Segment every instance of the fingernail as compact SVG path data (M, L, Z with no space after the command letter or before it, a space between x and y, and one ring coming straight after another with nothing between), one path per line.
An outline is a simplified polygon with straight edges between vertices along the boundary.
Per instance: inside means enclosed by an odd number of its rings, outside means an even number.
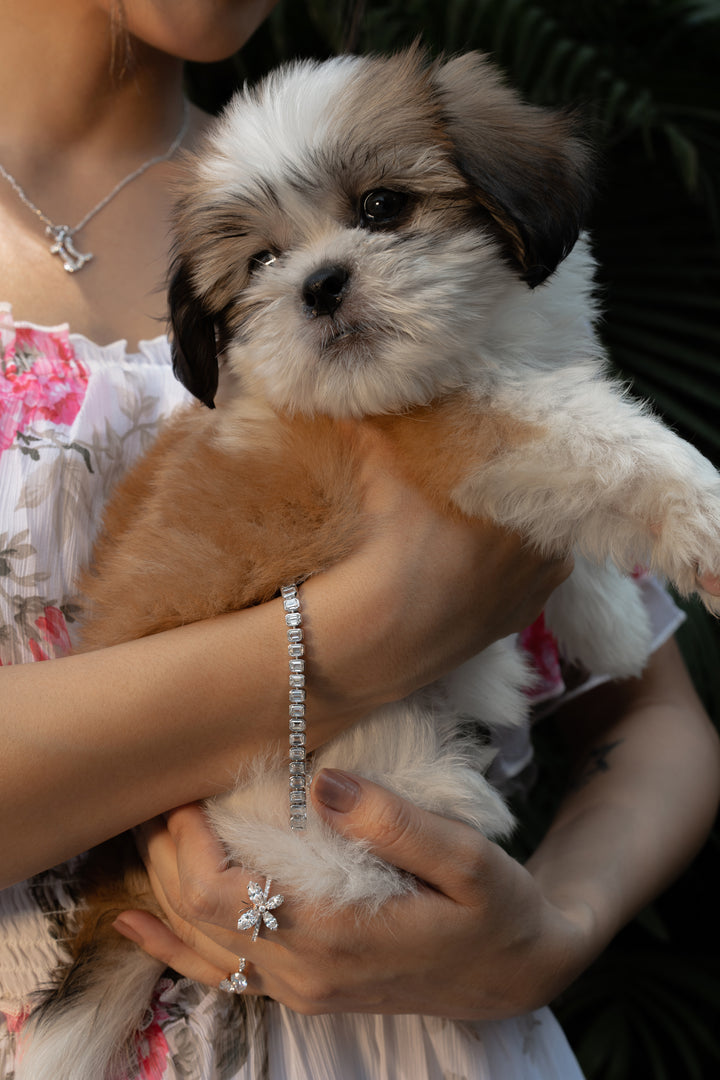
M142 945L142 938L134 928L120 916L112 924L118 933L138 944Z
M360 786L353 777L346 773L335 769L323 769L315 776L312 786L316 800L329 809L339 813L348 813L357 807L361 797L361 790Z

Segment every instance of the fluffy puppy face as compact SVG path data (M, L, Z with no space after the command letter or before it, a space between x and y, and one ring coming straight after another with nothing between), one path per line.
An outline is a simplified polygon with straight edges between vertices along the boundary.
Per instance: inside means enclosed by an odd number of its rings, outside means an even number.
M399 411L465 384L476 357L491 308L508 288L531 288L543 282L572 247L580 229L586 194L587 154L565 118L520 103L484 58L474 53L445 63L429 63L418 49L388 59L343 57L323 64L301 63L274 73L256 89L233 99L202 152L191 164L176 215L177 245L170 291L176 371L193 393L210 406L216 391L219 353L245 392L264 396L276 409L345 417Z

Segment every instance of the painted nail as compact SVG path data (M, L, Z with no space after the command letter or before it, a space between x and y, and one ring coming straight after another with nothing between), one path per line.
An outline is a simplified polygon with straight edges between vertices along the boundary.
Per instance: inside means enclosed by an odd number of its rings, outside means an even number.
M323 769L314 777L312 788L318 802L329 809L339 813L348 813L357 807L362 794L360 786L350 774L334 769Z

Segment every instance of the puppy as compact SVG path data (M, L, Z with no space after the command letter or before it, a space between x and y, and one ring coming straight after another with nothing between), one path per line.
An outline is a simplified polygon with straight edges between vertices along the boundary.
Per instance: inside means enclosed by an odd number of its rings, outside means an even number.
M349 554L362 536L359 452L349 419L378 427L392 445L405 477L446 513L492 518L548 554L575 553L576 570L548 603L547 620L571 660L618 678L640 673L649 651L650 627L629 572L640 563L671 579L683 594L697 590L713 611L720 607L697 578L720 574L720 481L712 466L606 378L604 353L594 330L593 259L581 229L590 191L591 157L571 118L523 104L480 54L433 62L415 48L391 59L347 57L286 67L232 101L199 155L190 161L178 206L170 297L176 373L202 403L178 414L113 499L84 589L87 605L84 648L97 648L270 599L284 583L301 581ZM506 805L484 776L493 748L473 727L492 733L524 722L527 672L514 640L496 644L443 683L380 711L314 754L314 768L336 765L363 773L430 809L471 823L495 839L513 826ZM133 1041L159 966L107 927L110 916L149 892L128 846L106 849L88 861L88 908L71 964L34 1014L18 1080L112 1080L130 1066ZM405 876L310 819L301 834L288 828L287 762L262 761L206 808L229 854L258 879L272 877L292 899L373 908L413 885ZM124 887L115 881L118 861L128 865Z

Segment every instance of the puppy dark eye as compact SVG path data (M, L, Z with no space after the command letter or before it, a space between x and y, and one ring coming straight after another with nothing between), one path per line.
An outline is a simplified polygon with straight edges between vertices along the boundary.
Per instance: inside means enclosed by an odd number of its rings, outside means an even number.
M276 261L277 257L276 253L270 250L263 250L254 254L249 260L249 268L251 272L261 266L265 266L270 265Z
M360 202L360 208L362 224L372 227L391 225L396 222L409 203L409 195L404 192L383 188L370 191L362 196Z

